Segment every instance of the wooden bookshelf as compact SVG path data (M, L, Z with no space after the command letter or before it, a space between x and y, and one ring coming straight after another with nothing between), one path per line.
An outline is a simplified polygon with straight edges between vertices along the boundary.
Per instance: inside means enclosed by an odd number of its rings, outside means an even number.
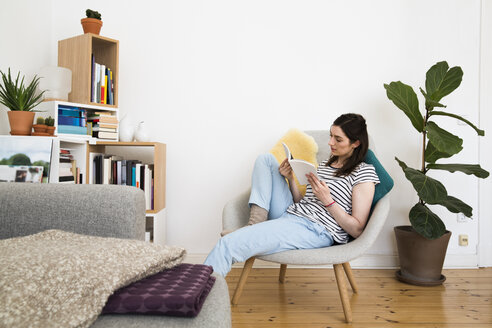
M166 144L155 142L123 142L101 141L97 141L96 144L89 144L86 160L86 165L87 169L92 163L89 163L89 153L101 153L121 156L125 159L138 159L147 164L154 164L154 210L147 210L147 213L152 214L156 214L165 208L166 180ZM86 183L89 183L89 175L86 173Z
M72 72L72 90L69 96L69 101L78 103L111 107L118 107L119 49L119 41L90 33L86 33L78 36L58 41L58 66L69 68ZM91 97L92 54L94 54L95 62L102 64L109 68L113 71L114 93L114 105L101 104L90 101Z

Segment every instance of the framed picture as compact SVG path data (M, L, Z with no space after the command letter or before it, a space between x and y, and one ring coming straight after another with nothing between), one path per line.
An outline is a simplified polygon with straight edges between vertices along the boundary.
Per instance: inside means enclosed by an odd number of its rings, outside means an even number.
M16 136L0 136L0 182L30 182L35 183L48 182L52 155L53 143L53 139L48 137Z

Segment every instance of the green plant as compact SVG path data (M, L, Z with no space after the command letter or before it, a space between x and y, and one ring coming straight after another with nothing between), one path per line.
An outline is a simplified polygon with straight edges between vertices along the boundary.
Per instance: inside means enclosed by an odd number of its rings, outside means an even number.
M463 214L468 217L472 217L472 208L460 200L448 194L446 189L442 183L428 176L427 172L432 169L445 170L452 172L459 171L469 175L473 174L479 178L487 178L490 174L479 165L463 164L437 164L436 161L443 158L448 158L462 151L462 139L439 127L435 122L430 120L441 116L448 116L464 122L474 129L480 137L485 133L467 120L457 115L439 110L435 110L436 107L445 108L446 106L440 103L441 99L451 93L461 84L463 72L459 66L449 68L447 62L443 61L435 64L426 73L425 92L421 87L420 90L425 99L425 115L422 116L419 106L417 95L411 87L399 81L384 85L388 98L407 115L415 129L422 134L423 149L421 159L422 166L420 170L410 168L402 161L395 157L406 177L412 184L419 197L419 202L413 206L409 213L410 221L416 232L428 239L435 239L441 236L446 232L446 228L442 220L425 205L428 204L433 205L437 204L446 207L450 212Z
M37 123L37 124L41 125L45 124L45 119L42 117L38 117L36 121Z
M24 75L19 85L19 81L20 71L15 79L15 83L11 76L10 69L9 67L7 75L1 71L2 79L3 84L0 84L0 103L4 105L12 111L31 111L31 109L37 106L42 100L42 96L45 90L36 95L36 89L39 83L40 77L35 76L26 88L24 85Z
M54 126L54 118L53 118L50 116L48 116L45 120L45 124L48 126Z
M87 8L86 13L87 18L92 18L96 19L101 20L101 14L99 12L91 10L92 9L88 9Z

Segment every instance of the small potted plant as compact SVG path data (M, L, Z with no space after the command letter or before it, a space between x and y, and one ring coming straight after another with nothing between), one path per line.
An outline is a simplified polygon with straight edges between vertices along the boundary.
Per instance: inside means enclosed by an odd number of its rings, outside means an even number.
M45 119L45 123L47 126L47 130L46 130L49 136L53 136L56 128L54 125L54 118L53 118L50 116L49 116Z
M27 87L24 84L24 76L19 82L20 72L18 74L14 82L11 76L10 67L7 75L1 71L0 72L2 79L0 86L0 103L4 105L9 109L8 116L11 130L10 135L31 135L32 128L35 114L33 109L40 103L42 102L42 97L45 91L37 93L37 89L40 78L36 76L32 80Z
M101 27L102 27L103 23L101 19L101 15L99 12L91 10L92 9L87 9L86 12L86 18L81 19L81 23L83 28L84 33L92 33L98 35L99 35Z
M424 116L419 108L418 98L412 87L398 81L384 85L389 99L406 114L413 126L421 135L423 147L420 158L421 166L419 170L407 166L405 162L395 157L406 177L411 183L418 194L419 200L412 208L409 213L411 226L399 226L394 228L400 262L400 270L396 273L398 280L415 285L430 286L442 284L445 278L441 273L451 232L447 230L444 223L431 209L433 205L440 205L453 213L462 213L467 217L472 217L472 208L461 200L449 195L443 184L427 174L429 170L444 170L452 173L457 171L480 178L487 178L490 174L477 164L456 164L440 163L440 160L448 158L460 152L463 148L463 140L457 136L438 126L437 119L444 116L454 118L463 122L473 128L479 136L484 136L484 132L467 120L455 114L441 110L446 107L440 100L451 93L461 84L463 72L459 66L449 68L447 62L443 61L437 63L430 68L426 74L425 91L419 88L425 100Z
M34 132L31 134L34 136L44 136L48 135L47 130L47 126L45 123L45 119L42 117L38 117L36 121L36 124L33 125Z

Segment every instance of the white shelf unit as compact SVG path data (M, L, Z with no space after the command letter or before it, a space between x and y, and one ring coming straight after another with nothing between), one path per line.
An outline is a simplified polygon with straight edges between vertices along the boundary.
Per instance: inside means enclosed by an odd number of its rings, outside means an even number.
M86 176L87 172L86 164L87 148L87 141L83 139L79 138L69 138L59 137L55 138L54 137L52 160L49 183L58 183L59 174L60 154L60 148L64 148L69 149L71 154L76 162L77 168L78 166L83 177L81 183L85 183Z
M64 101L56 101L45 101L38 105L37 109L40 112L36 113L35 122L38 117L46 117L50 116L54 118L55 122L54 126L56 127L55 131L55 135L69 142L74 140L79 140L81 139L93 143L98 140L103 140L96 138L92 138L92 136L86 135L63 133L58 133L58 110L60 105L83 108L88 112L107 112L112 115L116 116L119 121L119 112L117 108L92 105L76 103ZM119 125L116 132L119 133ZM117 141L116 139L111 141Z

